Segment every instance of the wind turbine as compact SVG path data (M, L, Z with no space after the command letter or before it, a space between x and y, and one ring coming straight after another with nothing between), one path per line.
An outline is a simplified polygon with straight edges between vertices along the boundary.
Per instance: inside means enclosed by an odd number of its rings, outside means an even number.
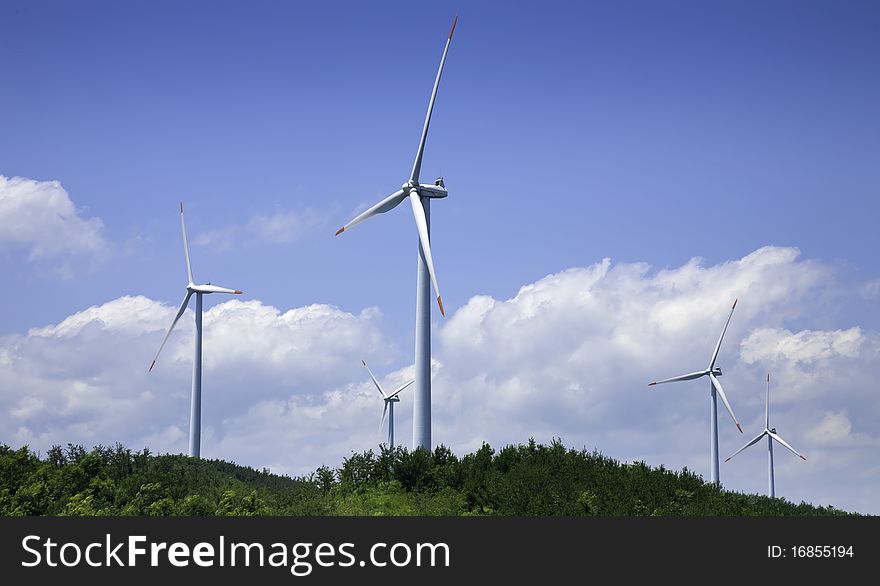
M191 410L190 422L189 455L196 458L200 457L201 406L202 352L202 298L204 294L218 293L239 294L243 292L214 285L209 282L201 285L195 285L193 276L188 249L184 219L184 209L181 201L180 206L180 216L183 239L183 244L188 276L188 282L184 299L161 344L158 351L149 368L151 372L161 352L175 326L185 311L192 296L196 295L195 320L195 348L192 381Z
M382 418L380 422L380 430L384 425L386 414L389 419L387 440L389 448L394 449L394 403L401 401L397 395L407 387L416 381L414 379L410 380L399 387L395 391L390 394L386 394L384 390L364 360L362 360L363 366L367 369L371 379L384 401L384 406Z
M807 459L798 452L778 435L775 428L770 428L769 421L769 404L770 382L770 375L768 372L767 379L767 385L765 405L765 428L760 434L731 455L725 461L725 463L747 448L755 444L766 436L768 448L768 469L769 479L768 492L770 497L775 497L775 482L773 452L773 440L777 441L794 454L804 460Z
M336 236L373 216L389 211L406 199L410 202L419 237L415 345L415 362L416 384L414 397L413 438L413 449L420 448L431 449L431 353L430 288L432 283L441 314L445 316L442 300L435 273L430 246L430 201L434 198L443 198L448 195L443 178L436 179L433 185L421 184L419 180L425 144L436 96L447 54L457 20L456 15L447 39L431 95L415 159L409 179L397 191L357 216L337 231Z
M730 405L718 378L722 375L721 369L715 365L718 356L722 341L737 303L735 300L712 355L707 369L688 374L649 383L649 386L672 382L690 380L708 376L710 380L710 443L711 481L716 487L720 485L719 470L717 415L717 397L719 396L741 434L743 431Z

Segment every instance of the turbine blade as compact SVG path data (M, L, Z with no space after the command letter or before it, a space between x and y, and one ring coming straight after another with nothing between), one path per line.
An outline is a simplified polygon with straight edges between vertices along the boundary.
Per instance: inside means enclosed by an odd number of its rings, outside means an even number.
M739 299L735 299L724 327L717 343L710 362L708 369L711 371L714 367L721 345L722 341L727 329L738 300Z
M449 47L457 20L456 16L451 27L442 56L430 99L428 108L419 144L410 179L415 182L418 182L426 139L431 119L433 109L441 77Z
M392 209L401 203L405 197L404 190L398 190L378 203L366 210L339 229L335 234L338 235L345 231L377 214L384 213Z
M737 419L730 405L719 380L710 371L709 376L716 390L718 395L721 399L727 410L740 432L743 433L742 428Z
M368 366L364 360L362 360L362 363L367 370L372 381L383 398L387 398L386 394Z
M770 383L770 375L768 372L767 379L766 397L765 404L765 428L769 430L769 405Z
M409 195L409 197L418 231L421 248L437 298L441 313L441 315L445 316L442 300L435 273L430 246L429 236L425 212L419 196L413 189Z
M760 434L743 446L738 450L725 459L725 463L731 459L738 454L747 448L753 445L763 438L767 433L766 429Z
M386 398L390 399L396 396L403 390L415 382L415 379L414 379L407 382L402 385Z
M388 410L388 402L386 401L384 405L383 414L380 423L379 430L381 436L382 430L383 430L386 417Z
M166 334L148 370L151 372L172 331L183 314L188 304L188 302L193 293L188 290L179 309Z
M706 371L699 371L666 379L651 382L648 386L673 382L688 380L692 380L707 375Z
M793 448L793 447L783 440L781 436L774 432L768 432L770 436L781 444L794 454L804 460L807 459Z
M182 201L180 203L180 215L183 239L183 243L184 249L187 268L188 278L190 284L194 283L193 273L192 272L189 253L188 248L186 232L184 218L184 207Z
M197 285L192 287L193 292L194 291L208 294L213 293L241 294L243 294L241 290L227 288L210 284L203 285Z

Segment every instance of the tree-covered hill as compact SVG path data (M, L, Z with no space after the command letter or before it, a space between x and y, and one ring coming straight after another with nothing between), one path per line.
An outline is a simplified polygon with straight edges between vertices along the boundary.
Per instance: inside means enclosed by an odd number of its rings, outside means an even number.
M292 478L216 460L201 460L179 455L153 455L146 449L137 453L118 445L111 448L99 446L88 452L82 446L52 447L43 459L26 447L16 450L0 444L0 515L539 515L847 515L838 509L718 490L687 469L677 472L640 463L624 464L595 452L566 449L558 440L547 446L530 441L527 445L508 446L496 451L487 445L461 459L441 445L432 452L400 448L353 454L337 469L322 467L307 477Z

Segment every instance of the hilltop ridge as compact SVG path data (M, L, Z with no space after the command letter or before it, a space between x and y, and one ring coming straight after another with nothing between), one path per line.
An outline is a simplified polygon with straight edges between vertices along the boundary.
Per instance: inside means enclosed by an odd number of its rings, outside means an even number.
M432 452L400 448L354 453L335 469L323 466L308 475L293 478L220 460L196 459L181 455L153 455L146 448L138 453L120 445L85 450L82 446L52 447L42 459L26 446L16 450L0 444L0 515L455 515L577 516L706 515L850 515L836 508L717 489L687 469L674 471L641 463L621 463L596 451L567 449L558 439L546 446L531 440L525 444L506 446L497 451L487 445L460 458L441 445Z

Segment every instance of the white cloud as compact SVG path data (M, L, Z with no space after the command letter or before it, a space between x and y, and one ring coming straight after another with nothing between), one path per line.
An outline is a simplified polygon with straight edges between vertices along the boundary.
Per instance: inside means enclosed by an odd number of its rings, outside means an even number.
M851 437L852 425L845 411L826 413L818 424L808 432L807 437L811 444L822 446L828 446L839 445L848 441Z
M179 323L151 375L146 370L177 308L140 296L126 296L80 311L59 323L3 339L0 366L0 429L18 429L13 438L1 438L7 442L28 440L44 450L51 442L123 442L136 446L148 443L151 448L185 452L187 439L178 430L187 429L194 326L190 310ZM346 381L360 379L360 356L382 364L395 350L380 332L381 313L371 307L355 315L327 305L313 305L284 312L258 302L233 300L207 309L204 319L204 380L206 433L225 436L227 422L262 401L287 401L293 396L309 396L321 389L345 386Z
M743 361L750 364L762 361L776 361L781 360L806 363L837 357L853 358L858 356L864 337L859 327L853 327L846 330L824 331L813 331L807 330L795 333L782 329L762 329L754 331L742 344L741 354Z
M40 181L19 177L10 178L0 175L0 237L0 251L7 250L23 249L28 251L28 258L32 260L79 254L91 254L101 252L107 246L102 234L103 222L98 218L86 218L74 205L68 194L58 181Z
M195 244L202 246L211 246L224 250L243 244L247 245L264 244L288 245L308 236L316 229L326 224L330 212L309 208L294 210L281 210L270 213L262 213L256 214L242 224L205 231L198 234L194 240Z
M306 235L313 229L323 224L327 214L320 213L316 210L308 208L300 211L285 211L272 214L257 214L248 221L246 229L262 241L280 244L288 244Z
M792 444L813 452L808 463L777 458L777 483L781 493L796 501L803 499L874 511L880 510L880 502L866 491L848 490L843 479L871 461L880 431L870 414L880 412L880 403L869 374L880 370L880 336L856 325L833 330L807 329L793 332L785 327L790 321L805 323L839 288L832 267L798 259L798 249L765 247L737 260L706 267L698 258L680 267L652 272L648 265L599 263L554 274L522 288L512 299L500 300L476 295L440 329L437 356L444 368L435 377L435 433L470 449L485 439L494 445L533 436L545 441L555 435L574 445L597 448L614 457L689 468L708 476L708 383L704 380L647 388L647 381L705 368L734 297L740 299L718 359L729 398L748 434L763 426L763 380L769 369L774 375L770 420ZM845 407L865 414L852 424L855 439L838 446L835 458L827 457L810 434L826 413L838 413ZM766 481L765 460L751 453L722 468L722 481L728 487L763 492ZM729 455L744 442L722 408L719 416L721 451ZM862 484L880 488L880 469L858 480ZM834 482L822 476L831 466L836 470ZM839 469L840 462L851 462L852 468Z
M649 380L705 368L733 299L740 298L719 358L728 396L747 432L739 435L723 410L719 414L721 451L729 455L763 425L763 378L772 370L771 421L785 438L809 458L806 463L783 451L777 458L777 488L781 496L880 513L880 467L875 466L880 402L872 382L880 368L880 335L856 323L825 330L809 320L838 286L835 271L828 265L798 258L797 249L765 247L737 260L706 267L700 260L656 271L644 264L614 264L608 260L552 274L522 288L510 300L477 295L438 326L434 336L433 439L460 452L477 448L483 440L497 446L534 437L543 442L559 436L569 445L599 449L613 457L708 473L708 389L705 381L647 387ZM384 333L377 308L351 313L325 304L283 310L255 301L234 300L210 308L205 314L203 454L288 473L302 473L378 444L382 404L359 362L364 357L390 388L412 376L412 365ZM193 327L190 313L183 319L151 376L145 370L176 308L142 297L123 297L72 315L61 322L0 340L0 428L8 430L7 443L29 442L36 448L71 441L127 444L177 452L186 450ZM723 484L752 493L766 490L765 459L755 451L722 466ZM397 440L408 445L411 437L412 390L407 390L396 411Z
M870 300L880 297L880 279L875 279L862 285L859 289L860 292L863 297Z

